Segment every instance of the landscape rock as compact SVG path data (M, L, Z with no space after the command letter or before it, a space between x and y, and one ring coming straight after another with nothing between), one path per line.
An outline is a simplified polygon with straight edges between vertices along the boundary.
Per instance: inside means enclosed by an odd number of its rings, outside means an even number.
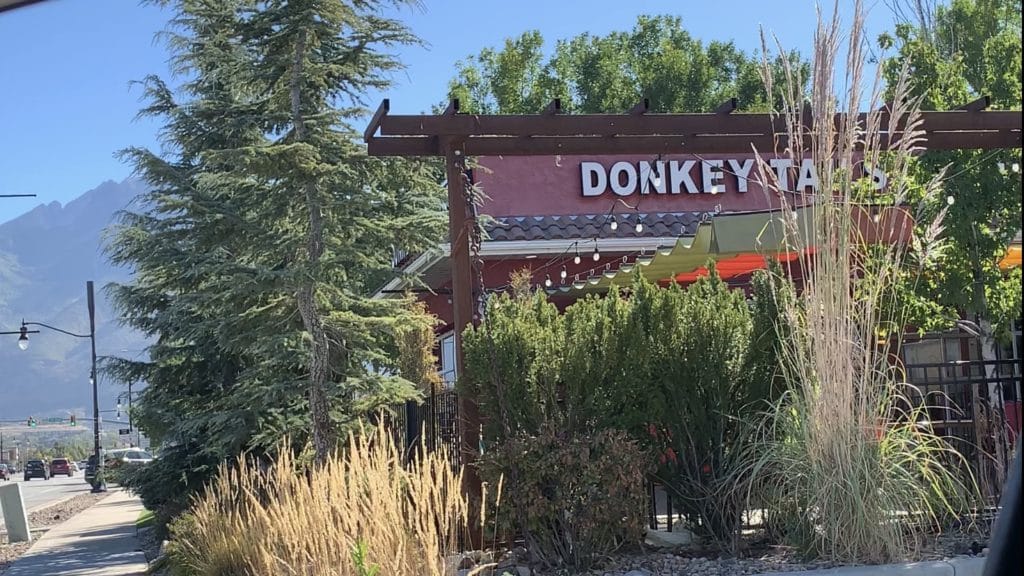
M694 541L694 537L690 531L681 528L677 528L670 532L648 529L645 538L645 545L652 548L661 549L673 549L691 545Z

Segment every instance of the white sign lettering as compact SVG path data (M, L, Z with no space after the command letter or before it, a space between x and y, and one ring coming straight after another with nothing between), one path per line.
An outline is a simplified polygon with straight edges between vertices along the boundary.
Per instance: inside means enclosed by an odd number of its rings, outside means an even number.
M636 194L722 194L728 189L747 194L755 159L724 159L617 162L608 167L599 162L585 161L580 163L582 197L598 197L610 191L615 195L624 197ZM797 166L790 158L772 158L767 161L771 171L766 175L780 190L818 193L820 183L815 164L812 159L804 159ZM863 166L864 176L870 177L875 189L884 189L888 177L876 167Z

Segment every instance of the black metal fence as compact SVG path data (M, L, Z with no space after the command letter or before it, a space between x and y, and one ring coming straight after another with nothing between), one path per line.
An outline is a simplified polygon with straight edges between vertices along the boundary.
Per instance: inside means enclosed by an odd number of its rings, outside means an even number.
M1000 482L995 478L991 478L993 462L1011 463L1014 440L1020 432L1021 418L1021 358L1004 360L980 361L958 361L935 363L906 364L907 379L920 393L915 399L916 407L923 409L928 422L937 433L946 437L968 461L989 497L997 497L1001 489Z
M391 413L385 417L385 424L390 431L396 443L402 450L407 462L413 459L421 446L430 453L443 449L449 462L453 468L458 468L462 462L459 448L458 411L457 394L452 390L440 390L429 394L421 404L412 401L391 408Z

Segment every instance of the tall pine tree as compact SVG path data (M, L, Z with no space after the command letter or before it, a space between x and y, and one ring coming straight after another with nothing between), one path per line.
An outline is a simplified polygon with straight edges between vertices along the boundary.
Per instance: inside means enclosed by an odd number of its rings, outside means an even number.
M171 3L177 13L168 36L176 72L186 81L176 90L155 76L144 83L149 104L142 112L165 119L164 154L133 148L124 153L152 188L111 232L108 249L113 260L134 270L132 282L111 289L124 321L151 337L150 361L113 366L122 378L144 379L150 386L139 401L140 422L153 437L200 452L213 462L245 450L268 451L286 433L300 446L308 435L321 459L333 449L338 426L350 425L379 405L408 398L414 391L409 384L378 369L393 366L393 327L409 320L404 300L371 300L370 293L393 271L393 249L417 251L437 242L444 227L442 193L436 166L424 162L368 159L349 121L363 116L358 98L367 87L387 86L386 73L400 65L379 51L385 46L416 41L398 22L376 16L382 2L293 1L283 2L179 0Z

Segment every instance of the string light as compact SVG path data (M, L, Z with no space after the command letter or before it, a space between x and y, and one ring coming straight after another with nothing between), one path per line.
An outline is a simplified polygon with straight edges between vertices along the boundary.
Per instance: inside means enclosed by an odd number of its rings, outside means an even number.
M578 244L577 243L575 250L575 255L573 259L573 263L577 265L581 263L581 256L580 256Z
M565 266L563 265L560 272L560 278L564 281L567 277L567 270Z
M653 178L653 183L656 189L661 187L662 180L660 172L658 168L658 164L661 160L662 156L659 154L656 158L652 166Z
M595 262L600 260L600 254L598 246L595 243L595 246L592 258Z
M718 185L712 185L711 189L711 193L712 195L716 195L719 193L719 189Z
M634 228L636 233L642 233L644 228L642 221L642 217L638 217L638 220Z
M547 287L551 287L552 285L552 281L550 277L550 275L546 275L546 277L544 281L544 286Z
M952 206L955 204L955 200L954 196L950 195L946 198L947 205Z
M610 230L615 231L618 229L618 223L614 215L611 216L610 225L609 223Z

